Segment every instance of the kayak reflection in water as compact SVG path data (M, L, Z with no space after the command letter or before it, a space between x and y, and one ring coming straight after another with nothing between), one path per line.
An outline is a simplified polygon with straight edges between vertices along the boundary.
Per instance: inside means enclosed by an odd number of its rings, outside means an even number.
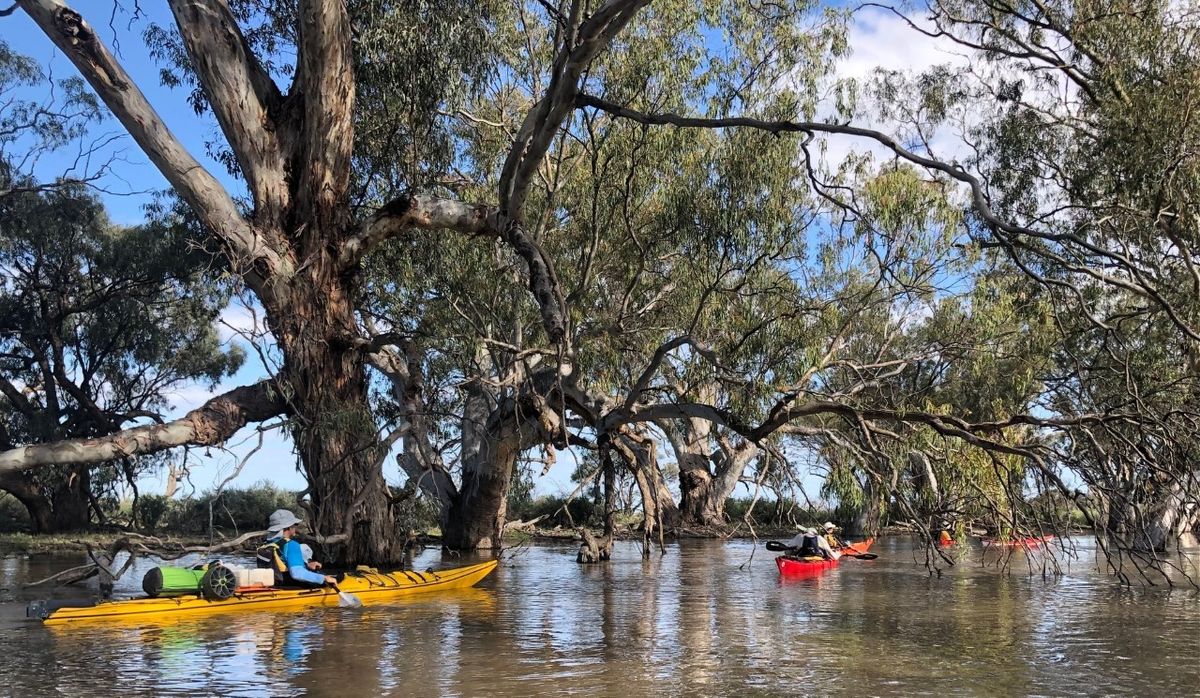
M320 563L306 559L301 545L294 538L302 521L289 510L280 509L272 513L269 519L268 541L257 549L257 564L260 569L273 569L277 586L316 585L334 584L338 581L334 577L317 573L321 567Z
M819 557L832 560L838 559L841 555L833 549L824 537L819 536L815 528L807 528L787 542L786 545L797 550L792 554L797 557Z

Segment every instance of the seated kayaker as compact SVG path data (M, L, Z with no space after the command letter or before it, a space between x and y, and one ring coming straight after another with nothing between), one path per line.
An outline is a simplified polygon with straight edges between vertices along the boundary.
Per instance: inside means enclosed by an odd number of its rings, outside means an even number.
M837 559L841 554L834 551L826 540L818 534L816 528L808 528L787 542L788 546L795 549L794 555L798 557L816 557L828 559Z
M268 541L257 549L257 566L262 569L273 569L276 586L313 585L336 584L336 578L316 573L322 567L319 562L305 560L301 544L294 540L299 526L303 522L290 511L281 509L272 513L269 519Z
M846 543L839 539L835 532L837 528L832 522L826 522L823 527L824 533L824 538L832 550L838 550L847 547Z

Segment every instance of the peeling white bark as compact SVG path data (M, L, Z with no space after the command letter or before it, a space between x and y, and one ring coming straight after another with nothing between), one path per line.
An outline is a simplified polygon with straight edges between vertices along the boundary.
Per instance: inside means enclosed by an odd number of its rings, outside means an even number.
M12 473L42 466L105 462L123 457L152 453L183 445L214 445L222 443L248 423L261 421L286 412L286 405L272 381L264 381L254 385L240 387L212 399L183 417L168 423L134 427L104 437L66 440L45 444L32 444L0 452L0 474Z

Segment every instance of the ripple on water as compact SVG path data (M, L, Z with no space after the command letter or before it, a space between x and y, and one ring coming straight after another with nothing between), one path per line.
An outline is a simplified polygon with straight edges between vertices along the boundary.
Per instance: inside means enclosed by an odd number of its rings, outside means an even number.
M965 549L961 565L931 578L902 539L878 543L879 561L847 561L810 579L780 580L771 556L742 542L684 541L644 561L633 544L619 544L613 562L595 566L576 566L570 546L525 546L479 588L352 610L334 609L229 616L147 627L46 628L20 620L21 606L31 595L19 590L19 583L77 563L69 558L3 559L0 583L11 603L0 605L0 683L18 695L113 693L123 695L526 695L551 692L609 696L766 694L873 695L1126 693L1131 694L1193 693L1200 680L1194 645L1200 634L1200 599L1193 593L1122 589L1086 562L1087 546L1061 577L1027 576L1015 562L1007 575L980 565L979 550ZM417 566L463 564L430 553L417 560ZM133 592L140 572L121 588Z

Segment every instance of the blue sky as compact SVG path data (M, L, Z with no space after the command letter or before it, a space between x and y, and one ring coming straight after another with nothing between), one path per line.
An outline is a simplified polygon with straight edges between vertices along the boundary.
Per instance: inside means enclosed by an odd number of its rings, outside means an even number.
M197 159L237 197L245 191L242 185L206 154L205 143L221 138L213 119L198 117L187 103L187 88L169 89L160 85L158 67L150 58L142 34L152 22L167 25L174 23L164 3L141 3L142 17L135 20L120 11L109 21L110 6L79 6L102 40L108 45L174 134ZM911 33L896 19L880 13L857 23L850 41L856 52L839 70L848 77L863 77L876 67L919 67L947 60L949 54L925 42L913 42ZM121 161L114 166L113 174L99 183L111 219L124 225L143 221L142 207L152 198L150 192L168 189L167 182L128 136L116 143ZM266 479L284 487L300 489L305 485L288 442L277 429L265 434L263 448L250 459L235 484L246 485ZM13 50L34 58L58 78L78 75L74 67L22 11L0 19L0 31ZM257 436L245 430L228 444L228 453L217 449L194 449L189 453L193 484L197 490L208 489L231 473L240 458L256 444ZM569 476L577 464L573 455L563 452L549 474L537 482L538 493L567 493L574 488ZM218 392L261 379L266 374L252 350L245 367L218 387ZM214 394L196 386L182 390L173 400L175 409L166 416L176 418ZM67 154L43 160L41 174L51 176L61 171ZM231 308L224 318L230 325L246 327L249 315L244 309ZM143 492L161 491L163 477L146 478L140 485ZM830 142L830 158L843 156L849 144L843 140ZM384 473L393 484L402 479L393 460L389 460ZM122 132L121 124L110 118L99 131ZM805 478L810 497L816 493L814 480ZM240 341L232 331L225 332L231 342Z

